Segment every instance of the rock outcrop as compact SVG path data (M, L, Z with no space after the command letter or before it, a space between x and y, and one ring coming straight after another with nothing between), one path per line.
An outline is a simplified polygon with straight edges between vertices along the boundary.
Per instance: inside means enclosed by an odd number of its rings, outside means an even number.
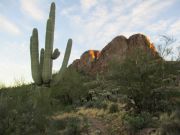
M71 67L73 67L77 69L79 71L81 71L92 75L98 73L102 73L108 69L108 63L114 60L118 61L120 64L126 57L126 56L131 54L135 49L139 48L143 50L151 55L155 57L159 56L157 52L156 51L154 46L146 36L141 34L136 34L131 36L127 39L126 37L122 36L118 36L116 37L100 51L95 50L91 50L84 52L80 58L80 59L75 60L71 65Z
M72 64L69 66L72 67L79 71L87 73L90 73L95 63L98 59L99 57L100 51L96 50L89 50L85 52L81 55L80 59L78 59L74 60Z

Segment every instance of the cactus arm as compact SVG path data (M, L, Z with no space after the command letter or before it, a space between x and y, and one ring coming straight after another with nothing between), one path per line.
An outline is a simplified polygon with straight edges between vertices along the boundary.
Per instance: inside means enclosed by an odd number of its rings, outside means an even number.
M39 50L38 35L38 31L35 27L35 29L33 29L33 31L30 41L30 47L31 63L31 67L32 77L35 83L39 85L43 84L42 83L42 82L40 71L39 58Z
M45 46L44 61L42 76L43 80L44 83L48 83L50 82L52 73L51 68L51 61L52 61L51 57L52 53L52 49L53 49L51 44L52 36L51 37L52 32L52 28L51 19L48 19L47 23L46 32Z
M55 76L51 84L51 85L55 85L62 79L63 75L63 74L65 71L67 67L69 59L71 53L72 43L72 39L69 39L67 45L64 57L62 65L60 70L57 74L56 76L55 74Z
M60 54L59 50L56 48L53 53L51 58L54 60L58 58Z
M41 77L42 78L43 67L44 63L44 49L42 47L40 54L40 65Z
M70 57L72 45L72 39L69 39L67 45L64 57L62 65L60 71L62 70L63 71L67 68L68 62Z

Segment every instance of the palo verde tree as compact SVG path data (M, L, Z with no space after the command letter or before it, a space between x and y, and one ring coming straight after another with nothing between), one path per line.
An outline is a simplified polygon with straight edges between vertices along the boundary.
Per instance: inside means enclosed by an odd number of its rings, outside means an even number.
M168 101L168 97L167 93L168 87L166 86L170 85L170 83L167 79L171 80L170 76L171 72L171 70L168 65L169 64L164 64L164 60L160 57L156 58L151 55L140 49L137 49L126 57L126 59L121 63L114 62L110 64L111 66L110 72L108 78L108 79L113 80L114 84L120 87L120 92L123 94L127 95L128 99L128 106L134 108L135 112L141 112L145 111L152 112L152 113L158 111L165 111L165 109L169 109L167 107ZM165 68L164 70L161 69L163 63Z

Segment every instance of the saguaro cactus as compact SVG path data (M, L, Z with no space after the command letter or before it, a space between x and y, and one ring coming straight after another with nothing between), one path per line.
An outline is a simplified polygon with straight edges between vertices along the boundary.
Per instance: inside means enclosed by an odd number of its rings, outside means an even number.
M58 49L55 49L53 52L54 33L55 23L55 3L52 3L51 6L49 17L49 18L47 21L46 33L45 42L45 49L42 48L40 54L40 62L39 59L39 46L38 35L38 31L35 27L33 30L32 35L30 39L30 49L31 61L31 65L32 77L34 81L37 85L44 85L42 84L49 85L53 85L58 83L61 78L63 73L67 67L68 62L71 51L72 45L72 41L70 38L68 41L64 58L61 69L54 79L52 77L52 70L53 60L57 59L59 57L60 53Z

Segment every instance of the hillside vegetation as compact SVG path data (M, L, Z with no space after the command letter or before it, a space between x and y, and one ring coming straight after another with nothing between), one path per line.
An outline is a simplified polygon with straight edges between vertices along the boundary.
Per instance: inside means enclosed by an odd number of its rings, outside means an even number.
M101 134L108 135L146 135L150 134L157 135L179 135L180 131L180 90L178 77L179 73L179 62L167 62L161 59L154 59L143 53L136 52L125 59L123 63L120 64L115 61L109 62L109 71L105 74L93 77L76 71L72 68L68 68L63 76L62 80L56 85L51 87L37 86L35 84L23 85L10 88L1 88L0 93L0 134L3 135L71 135L97 135Z

